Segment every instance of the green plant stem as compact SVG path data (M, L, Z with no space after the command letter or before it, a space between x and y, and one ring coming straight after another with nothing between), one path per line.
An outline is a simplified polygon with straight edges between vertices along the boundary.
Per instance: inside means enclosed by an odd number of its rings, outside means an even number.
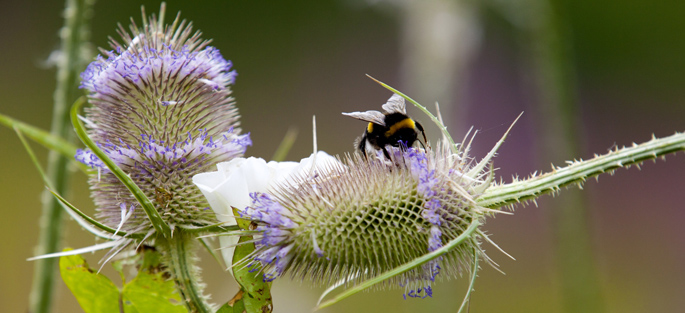
M574 63L571 56L572 39L566 19L567 14L563 2L556 0L536 0L534 5L539 8L535 25L532 29L530 41L535 50L532 61L537 74L539 96L536 108L537 120L541 130L540 135L541 144L539 151L540 159L554 162L563 161L565 157L580 154L581 141L579 137L579 114L577 110L577 102ZM556 270L561 291L564 312L575 312L598 313L605 311L598 273L592 248L587 196L579 190L570 190L561 201L549 203L556 263Z
M473 261L469 286L461 305L457 313L463 312L463 309L467 307L471 294L474 289L475 281L478 275L477 275L479 268L479 256L476 250L474 248L473 253L473 257L474 255Z
M61 59L58 65L56 90L54 94L54 102L51 132L55 137L69 138L70 125L69 120L69 104L76 98L77 91L78 73L85 69L85 62L82 58L83 47L89 35L86 27L94 0L66 0L65 25L61 33ZM61 238L62 228L62 208L58 201L48 192L43 192L43 207L40 222L40 229L39 242L34 252L38 255L56 252ZM42 313L51 311L54 288L55 274L58 258L35 261L34 274L29 302L29 311L33 313ZM56 192L65 195L68 185L68 178L67 167L69 160L56 151L51 151L48 157L47 176L51 180Z
M166 258L166 264L176 284L180 294L184 301L190 313L208 313L212 312L205 300L205 298L202 294L202 285L195 264L194 237L181 229L177 229L171 238L166 238L160 235L156 238L159 245L164 251Z
M554 193L559 191L561 187L577 184L579 188L586 179L607 172L612 173L615 169L634 165L638 166L643 161L679 151L685 150L685 133L677 133L671 136L652 140L642 144L615 150L607 154L585 161L574 161L568 166L561 168L553 168L552 172L507 184L494 186L486 190L482 196L477 199L479 205L495 209L520 202L534 199L544 193ZM574 224L582 224L577 219L584 218L584 214L573 214L569 212L573 209L583 209L577 206L578 202L575 198L571 198L572 202L560 212L556 213L558 218L574 219L572 222L559 224L557 232L559 244L567 245L559 253L560 273L562 277L561 288L564 293L564 310L568 312L602 312L604 308L598 286L592 286L597 278L591 273L578 273L579 270L594 271L594 266L586 253L582 244L577 244L571 236L575 233ZM586 237L574 239L578 241L590 240Z
M575 161L565 167L557 167L551 172L523 180L517 180L510 183L489 187L476 201L480 206L496 209L501 207L531 200L545 193L552 193L557 192L563 187L573 184L581 185L587 179L605 173L610 173L619 168L637 165L646 160L654 159L672 153L685 150L685 133L677 133L670 136L658 139L654 138L648 142L616 150L589 160Z

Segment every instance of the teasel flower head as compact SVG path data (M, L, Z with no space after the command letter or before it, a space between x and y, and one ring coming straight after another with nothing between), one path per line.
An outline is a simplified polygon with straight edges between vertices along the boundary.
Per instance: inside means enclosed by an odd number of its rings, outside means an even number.
M241 217L253 221L256 225L255 241L257 248L251 256L235 266L261 266L266 281L286 274L329 286L343 280L346 284L355 284L405 264L441 247L462 234L475 221L481 222L485 215L495 212L477 205L475 200L492 184L493 170L467 156L468 146L457 150L447 144L439 144L432 150L391 148L392 161L381 158L367 160L358 154L347 156L341 162L322 165L321 175L296 174L290 177L287 184L277 182L266 192L251 192L251 203L241 211ZM384 286L396 286L405 289L404 297L432 297L432 284L438 278L454 278L469 270L475 257L489 260L480 247L481 241L488 239L480 229L461 244L440 257L386 280Z
M164 6L158 19L153 15L147 20L144 11L142 28L132 22L128 32L120 24L118 32L122 41L109 40L112 50L101 49L101 54L82 74L81 88L87 90L90 107L86 109L84 118L89 136L139 187L154 204L155 208L172 230L177 227L188 228L206 226L217 222L204 197L190 182L194 174L207 171L216 164L242 155L251 142L248 134L240 134L238 114L230 91L237 74L230 61L224 59L217 49L209 45L210 41L201 39L201 33L193 30L192 25L178 17L169 25L164 25ZM97 170L90 178L92 196L98 211L98 217L106 224L128 233L150 234L154 229L137 201L126 188L90 150L80 150L75 158Z

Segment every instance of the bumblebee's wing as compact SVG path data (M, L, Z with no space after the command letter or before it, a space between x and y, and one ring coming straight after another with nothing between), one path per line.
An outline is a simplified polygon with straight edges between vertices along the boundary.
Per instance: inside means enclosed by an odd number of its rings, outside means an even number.
M397 94L393 94L388 100L385 104L382 105L383 110L384 110L389 113L397 113L406 114L405 101L405 99Z
M382 126L386 126L385 122L384 121L385 115L382 113L378 111L372 110L364 112L359 112L341 113L344 115L352 117L361 120L377 124Z

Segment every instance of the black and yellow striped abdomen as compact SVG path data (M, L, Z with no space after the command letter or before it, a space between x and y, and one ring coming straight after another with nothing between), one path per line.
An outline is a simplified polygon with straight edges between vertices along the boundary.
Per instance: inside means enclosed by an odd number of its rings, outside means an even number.
M386 125L384 126L378 124L370 123L368 124L365 136L371 146L376 149L380 150L387 145L395 147L399 147L401 143L406 146L410 146L417 140L417 129L416 122L406 115L399 113L386 114L384 121Z

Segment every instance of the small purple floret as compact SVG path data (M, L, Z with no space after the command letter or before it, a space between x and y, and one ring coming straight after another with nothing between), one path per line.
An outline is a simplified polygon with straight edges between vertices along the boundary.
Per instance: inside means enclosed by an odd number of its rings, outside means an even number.
M422 216L430 223L434 225L441 226L441 218L438 212L438 210L442 207L440 201L437 199L432 199L425 204L425 208L422 212Z
M428 251L432 252L442 247L442 231L440 227L442 224L442 217L440 212L443 208L443 205L439 198L434 197L440 192L439 180L436 176L435 169L429 169L428 159L425 153L417 149L409 148L405 154L405 160L408 160L408 167L413 177L418 181L417 186L417 192L427 200L424 204L424 208L421 213L422 217L431 224L428 240ZM423 276L423 280L427 282L434 282L436 277L440 272L440 264L441 257L439 257L422 266ZM403 297L421 298L432 297L432 290L430 286L426 286L406 293Z
M244 153L247 147L252 144L248 134L233 136L231 129L220 138L224 140L206 142L207 134L205 130L200 130L199 135L194 139L189 132L187 139L181 143L175 143L171 145L167 145L145 134L141 134L141 139L135 149L124 143L120 140L118 145L112 142L98 143L98 147L104 151L117 165L127 164L137 168L139 164L151 165L151 161L161 166L185 163L189 160L195 160L203 155L218 155L235 157ZM90 151L78 149L75 156L76 160L93 168L107 169L103 162Z
M297 225L282 214L288 211L276 201L271 198L268 194L254 192L249 195L252 199L252 206L245 209L245 214L249 217L264 222L270 227L278 227L291 228Z
M442 247L442 242L441 240L442 232L439 227L435 226L432 226L430 230L429 245L428 250L430 251L434 251Z
M291 235L289 230L297 225L287 216L288 212L281 204L265 193L252 192L250 196L252 200L252 204L240 212L241 217L257 221L263 224L256 228L261 232L261 240L257 242L258 253L254 256L254 260L260 262L264 265L270 265L272 266L264 271L264 281L271 281L280 276L284 271L291 259L289 253L293 246L286 244Z
M432 297L433 293L432 288L429 286L425 286L427 287L422 287L415 290L410 290L407 294L406 292L403 296L405 300L409 297L414 298L421 298Z
M106 169L106 167L102 161L94 154L90 151L89 151L82 149L77 149L77 151L75 155L75 159L80 162L86 165L87 165L93 169L98 168L102 168Z
M165 77L174 75L189 76L203 82L210 88L214 90L223 90L235 82L237 74L235 70L231 70L232 66L231 62L223 58L218 49L209 46L200 51L189 51L188 47L184 46L181 51L174 50L170 45L163 45L159 50L148 47L141 47L133 48L138 36L130 44L130 48L124 51L119 50L109 52L110 57L106 59L99 55L94 62L90 63L85 71L81 74L82 82L80 87L95 93L108 93L120 83L129 82L143 86L145 81L149 80L152 76ZM166 106L174 102L163 98Z

